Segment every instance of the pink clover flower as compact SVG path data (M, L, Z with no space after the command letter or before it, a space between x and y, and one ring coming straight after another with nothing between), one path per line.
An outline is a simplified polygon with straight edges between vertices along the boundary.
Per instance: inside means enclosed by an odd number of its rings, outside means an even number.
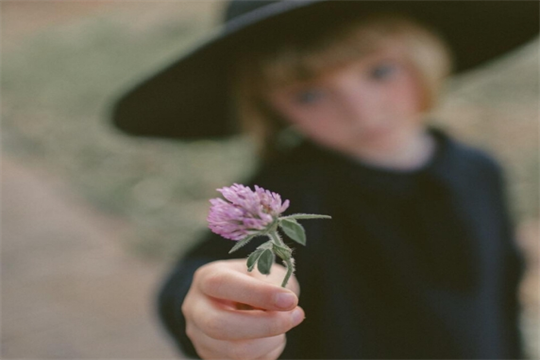
M209 223L209 228L215 233L232 240L241 240L264 230L278 218L289 206L289 199L283 202L279 194L266 190L256 185L254 187L256 191L252 191L249 187L235 183L231 186L217 189L227 201L220 198L210 199L211 207L207 219Z

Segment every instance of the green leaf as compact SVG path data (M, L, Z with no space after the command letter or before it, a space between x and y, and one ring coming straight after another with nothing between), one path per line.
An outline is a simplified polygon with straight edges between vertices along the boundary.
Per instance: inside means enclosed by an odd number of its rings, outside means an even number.
M279 225L288 237L289 237L293 240L303 245L306 245L306 237L304 228L294 219L288 218L281 218Z
M238 241L229 252L229 254L235 251L236 251L247 244L247 243L255 237L258 235L252 235Z
M267 249L263 251L263 252L258 259L257 266L260 273L266 275L270 274L270 271L272 266L274 262L274 255L272 251Z
M248 272L251 272L253 269L258 260L261 255L265 250L259 249L255 251L249 256L247 260L247 264Z
M304 219L331 219L332 217L328 215L308 214L292 214L294 215L284 216L286 217L281 217L280 220L286 220L293 219L291 220Z
M292 250L289 248L285 246L279 245L274 243L273 246L273 252L281 258L281 259L286 260L290 259L292 255Z

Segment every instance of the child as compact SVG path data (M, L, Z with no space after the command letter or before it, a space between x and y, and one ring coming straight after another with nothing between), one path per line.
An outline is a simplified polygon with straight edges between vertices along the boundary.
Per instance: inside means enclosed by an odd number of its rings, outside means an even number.
M185 138L221 135L231 131L226 122L217 120L232 112L245 130L258 141L263 162L251 182L277 193L291 201L290 212L330 214L332 221L305 222L309 245L296 249L297 271L286 290L279 287L285 268L275 263L270 277L246 270L245 257L256 246L255 241L233 257L226 255L232 244L211 233L181 260L160 292L160 313L165 325L187 356L227 359L327 358L522 358L518 322L517 289L523 266L515 245L504 199L503 180L499 166L488 155L459 143L426 123L426 114L434 105L444 79L451 72L451 50L455 51L459 72L532 38L538 28L538 3L528 2L507 6L483 2L464 4L418 2L232 1L227 11L230 26L221 34L149 81L122 100L116 114L117 124L131 133ZM468 12L483 14L472 24L460 23L460 29L471 35L448 47L434 32L412 18L420 18L448 37L456 28L447 18ZM511 27L507 20L520 11L519 22L527 30L527 13L536 12L530 29L510 40L502 35ZM472 41L507 43L494 54L493 49L469 55L457 44ZM153 95L157 82L172 101ZM145 111L153 114L155 121L143 121ZM482 22L482 31L473 31L476 22Z

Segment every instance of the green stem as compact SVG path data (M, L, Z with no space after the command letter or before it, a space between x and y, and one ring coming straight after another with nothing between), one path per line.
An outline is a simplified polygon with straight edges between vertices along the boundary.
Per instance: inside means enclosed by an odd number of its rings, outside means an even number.
M287 272L281 286L285 288L290 278L294 271L294 260L292 257L287 259L283 259L287 269ZM272 231L268 233L270 238L275 244L288 248L282 240L277 231Z
M294 270L293 259L291 258L283 261L286 263L287 271L287 272L283 281L281 285L284 289L285 288L290 278L293 273Z
M269 236L272 241L278 245L282 246L286 246L277 232L278 231L271 231L270 233L269 231Z

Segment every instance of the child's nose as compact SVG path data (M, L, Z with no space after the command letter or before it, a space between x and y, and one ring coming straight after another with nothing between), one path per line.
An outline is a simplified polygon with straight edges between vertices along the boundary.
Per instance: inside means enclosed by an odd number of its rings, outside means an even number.
M374 92L366 89L358 88L354 90L344 93L342 99L342 104L346 117L352 122L360 122L372 121L378 117L383 109L381 109L381 102Z

